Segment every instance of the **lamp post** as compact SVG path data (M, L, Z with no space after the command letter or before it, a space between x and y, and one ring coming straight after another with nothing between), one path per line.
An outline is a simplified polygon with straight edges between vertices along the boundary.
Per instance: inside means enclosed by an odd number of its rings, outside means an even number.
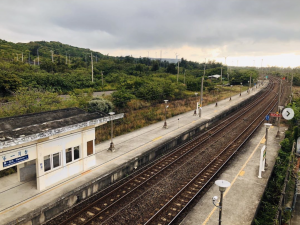
M241 96L241 92L242 82L239 84L241 84L240 89L240 98Z
M219 180L215 181L215 183L218 187L219 185L220 196L220 200L219 205L216 205L215 202L216 201L218 197L216 196L214 196L212 200L213 200L213 204L217 207L219 208L219 225L221 225L222 220L222 216L223 200L223 195L226 189L226 188L230 186L230 182L223 180Z
M163 127L164 128L166 129L167 128L167 124L166 120L167 114L166 116L168 105L167 104L168 100L164 100L165 104L165 121Z
M232 89L232 85L230 85L230 97L229 101L231 101Z
M219 89L218 88L216 89L218 92L216 96L216 102L215 107L219 106L218 105L218 97Z
M248 95L250 92L250 82L248 81L249 86L248 89Z
M198 106L197 101L197 97L198 93L195 93L196 101L196 110L195 108L193 116L196 116L197 114L197 108Z
M278 130L276 136L276 138L279 138L280 136L280 122L281 116L279 117L278 126ZM281 113L283 108L285 108L283 106L279 106L279 115Z
M109 114L111 118L111 141L110 146L108 150L112 152L116 151L115 150L113 142L113 120L112 116L116 113L114 112L109 112Z
M267 154L267 147L268 133L268 129L273 125L269 123L264 123L264 124L266 128L266 133L265 140L266 138L265 147L266 145L265 149L266 153L265 160L265 168L268 167L267 160L267 156L266 158Z

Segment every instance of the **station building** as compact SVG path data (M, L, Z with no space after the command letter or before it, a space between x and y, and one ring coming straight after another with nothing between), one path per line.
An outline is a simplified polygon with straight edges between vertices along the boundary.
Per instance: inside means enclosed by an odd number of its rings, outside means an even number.
M36 179L36 188L41 191L69 177L82 173L91 169L96 164L95 149L95 128L115 119L123 118L124 114L119 114L110 116L100 112L94 113L88 113L83 110L76 108L64 109L11 117L5 118L0 118L0 171L15 166L17 167L17 176L19 182L27 182L25 181Z

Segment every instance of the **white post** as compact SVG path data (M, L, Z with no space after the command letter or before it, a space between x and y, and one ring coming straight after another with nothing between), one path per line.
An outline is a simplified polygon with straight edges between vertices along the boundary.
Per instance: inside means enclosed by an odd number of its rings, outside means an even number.
M261 175L261 174L264 170L265 158L265 151L266 153L265 148L266 146L264 145L261 150L260 158L259 169L259 173L258 178L262 178Z

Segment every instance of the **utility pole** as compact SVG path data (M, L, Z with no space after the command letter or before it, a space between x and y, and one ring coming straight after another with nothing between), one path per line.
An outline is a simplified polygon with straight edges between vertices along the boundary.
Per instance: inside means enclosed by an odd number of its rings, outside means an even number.
M68 64L67 58L68 60L67 53L66 51L66 60L65 64Z
M177 78L177 82L178 84L179 72L179 60L178 63L178 69Z
M69 55L69 66L70 64L70 53Z
M29 59L28 62L30 66L30 50L29 52Z
M200 104L199 113L199 117L201 117L202 111L203 97L203 88L204 76L202 76L201 88L200 99Z
M52 64L54 62L53 57L53 50L50 50L51 54L52 52L51 58L52 56Z
M177 59L178 55L179 54L175 53L176 57L176 60L178 65L178 69L176 70L178 70L177 77L177 84L178 84L179 70L179 61Z
M91 63L92 77L92 83L93 81L93 56L91 51Z
M37 51L38 61L38 66L39 64L39 50L38 52L39 48L38 47Z
M186 84L185 81L185 71L187 70L184 70L184 84Z
M293 95L292 89L293 81L293 72L292 74L291 81L290 93L291 93L290 102L291 104Z
M104 84L103 79L103 71L101 71L102 79L102 88L103 86L103 82Z
M222 78L222 71L223 67L221 67L221 87L223 85Z
M206 63L206 59L205 57L204 68L204 77L205 75Z
M282 80L280 80L280 87L278 95L278 107L277 111L279 114L280 110L280 100L281 90ZM277 118L277 123L279 120L277 116ZM279 122L278 125L279 127Z

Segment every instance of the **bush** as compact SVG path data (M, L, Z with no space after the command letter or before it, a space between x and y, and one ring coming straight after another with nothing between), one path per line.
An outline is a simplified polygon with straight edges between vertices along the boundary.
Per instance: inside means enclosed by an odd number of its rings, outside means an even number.
M98 97L97 98L93 98L92 100L88 102L88 112L98 112L98 111L102 112L107 113L113 110L113 106L112 102L109 101L105 99Z

